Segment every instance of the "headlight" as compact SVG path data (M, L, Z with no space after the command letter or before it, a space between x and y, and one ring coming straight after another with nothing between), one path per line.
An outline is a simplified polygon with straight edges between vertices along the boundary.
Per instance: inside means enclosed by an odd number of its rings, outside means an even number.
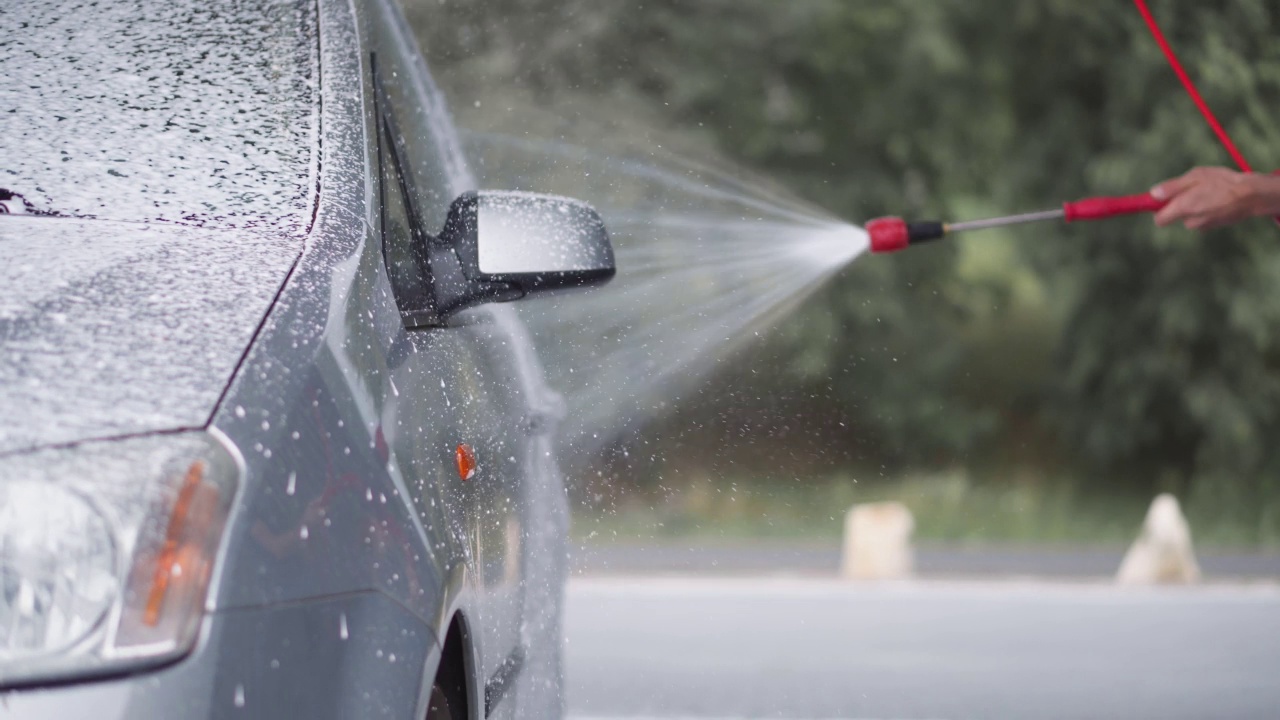
M0 460L0 687L117 671L172 659L188 651L196 639L223 525L240 476L235 458L210 435L194 434L98 443L13 456Z

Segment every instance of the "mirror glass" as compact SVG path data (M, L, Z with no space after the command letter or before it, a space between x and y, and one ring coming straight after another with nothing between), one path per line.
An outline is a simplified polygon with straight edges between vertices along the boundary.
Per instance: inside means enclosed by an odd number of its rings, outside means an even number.
M526 274L608 270L615 264L604 223L594 209L582 202L561 197L510 192L483 192L478 199L478 263L480 272L491 275Z

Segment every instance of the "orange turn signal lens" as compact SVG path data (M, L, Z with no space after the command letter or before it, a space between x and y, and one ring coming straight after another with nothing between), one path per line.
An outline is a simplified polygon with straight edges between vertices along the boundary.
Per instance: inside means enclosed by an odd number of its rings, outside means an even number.
M205 465L198 460L189 467L170 516L163 545L157 558L151 585L143 613L143 623L153 627L159 623L166 598L175 587L187 586L203 587L213 564L206 550L207 539L219 519L219 493L212 484L204 482Z

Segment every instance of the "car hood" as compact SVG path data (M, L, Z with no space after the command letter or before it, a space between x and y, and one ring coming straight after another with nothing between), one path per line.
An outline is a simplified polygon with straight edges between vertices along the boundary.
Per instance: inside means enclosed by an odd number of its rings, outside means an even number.
M302 239L247 231L209 230L191 227L28 216L0 216L0 455L46 445L204 425L300 251Z

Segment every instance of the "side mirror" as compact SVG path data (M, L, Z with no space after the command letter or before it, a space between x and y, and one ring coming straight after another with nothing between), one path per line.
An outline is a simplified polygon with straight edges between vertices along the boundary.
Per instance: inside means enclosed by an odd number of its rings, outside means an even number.
M441 318L465 308L487 302L505 302L531 296L584 288L605 283L616 273L613 251L603 220L592 207L583 202L562 197L516 192L477 191L463 194L453 202L440 236L426 239L426 259L431 273L436 312Z

